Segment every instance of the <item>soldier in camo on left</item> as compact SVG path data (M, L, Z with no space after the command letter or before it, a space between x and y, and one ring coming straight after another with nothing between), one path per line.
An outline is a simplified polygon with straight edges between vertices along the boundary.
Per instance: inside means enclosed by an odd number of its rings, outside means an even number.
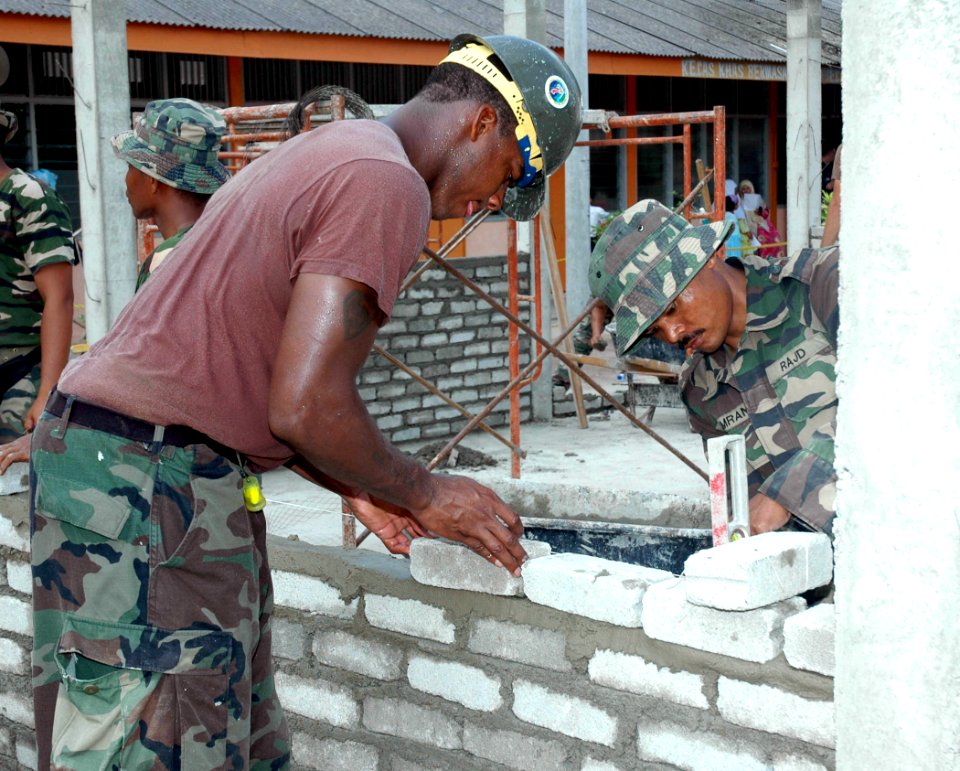
M752 254L721 259L718 252L733 225L718 222L695 227L654 200L645 200L628 209L609 226L592 254L589 277L592 291L615 309L618 354L626 354L647 335L686 348L688 355L681 374L682 396L694 431L706 438L733 433L744 435L746 441L751 531L757 533L780 529L817 530L832 535L836 476L833 466L837 402L835 387L838 322L838 249L803 249L787 260L769 260Z
M78 261L73 238L70 215L64 203L54 191L20 169L10 167L3 158L4 146L17 134L18 122L15 113L0 110L0 444L9 443L33 429L42 412L43 406L67 361L72 334L73 304L72 266Z

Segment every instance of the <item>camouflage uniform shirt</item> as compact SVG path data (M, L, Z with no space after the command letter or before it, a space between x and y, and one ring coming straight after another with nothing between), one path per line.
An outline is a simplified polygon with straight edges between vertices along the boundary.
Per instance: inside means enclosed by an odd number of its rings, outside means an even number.
M0 184L0 347L38 346L40 341L40 327L43 303L33 275L47 265L63 262L76 264L77 258L74 246L70 216L66 206L55 192L19 169L14 169Z
M697 353L685 363L681 377L682 398L688 409L692 429L705 438L736 433L745 435L750 496L760 492L784 506L791 514L818 530L830 531L834 510L836 475L833 467L837 401L835 389L838 312L838 248L802 250L786 261L770 261L750 254L738 260L746 272L747 309L745 330L735 353L724 347L709 355Z
M136 291L141 288L153 272L179 243L187 233L191 226L187 226L177 232L169 238L163 241L155 247L139 266L136 284Z

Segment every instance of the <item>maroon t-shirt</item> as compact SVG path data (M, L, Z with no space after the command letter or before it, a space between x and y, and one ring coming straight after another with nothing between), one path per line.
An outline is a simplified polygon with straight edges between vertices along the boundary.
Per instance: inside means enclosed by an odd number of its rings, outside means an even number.
M244 454L264 469L280 465L294 454L271 434L267 420L268 396L275 358L294 284L301 273L333 275L360 281L376 291L379 308L389 316L403 279L423 246L430 215L428 186L411 165L394 131L375 121L350 120L331 123L286 142L242 170L213 196L199 221L121 314L111 332L63 372L59 388L64 393L158 425L187 425Z

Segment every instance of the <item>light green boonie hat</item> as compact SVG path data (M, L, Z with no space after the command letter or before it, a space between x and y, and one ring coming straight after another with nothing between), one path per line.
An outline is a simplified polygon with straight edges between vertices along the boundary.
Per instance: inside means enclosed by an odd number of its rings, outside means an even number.
M593 250L590 263L589 282L592 295L600 299L612 310L616 324L616 346L618 355L624 355L637 343L643 333L667 308L686 287L715 251L721 246L733 227L732 223L716 222L694 226L656 200L646 199L627 209L609 224Z
M117 156L144 173L172 187L193 193L212 194L229 178L229 173L217 158L222 137L226 131L225 121L217 111L186 98L150 101L131 131L122 132L113 138L112 145Z

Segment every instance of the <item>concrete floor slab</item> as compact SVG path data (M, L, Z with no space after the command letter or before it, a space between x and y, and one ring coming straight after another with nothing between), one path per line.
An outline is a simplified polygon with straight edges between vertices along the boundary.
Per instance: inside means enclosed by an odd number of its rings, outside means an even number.
M607 515L611 519L655 520L662 511L678 507L696 509L703 520L685 526L709 527L708 488L706 482L618 412L607 416L591 415L588 429L581 429L575 417L521 425L520 444L528 453L521 463L520 481L511 479L510 450L491 436L479 430L469 435L462 444L488 454L499 462L495 467L447 470L469 476L489 486L514 505L522 515L549 516ZM341 543L340 498L300 478L285 468L264 475L264 491L268 501L266 513L269 532L284 537L295 537L314 544L337 545ZM658 407L651 427L705 470L706 466L700 438L689 431L684 410ZM386 552L378 540L371 536L361 547ZM415 452L424 442L401 446L407 452ZM508 426L500 432L509 435Z

